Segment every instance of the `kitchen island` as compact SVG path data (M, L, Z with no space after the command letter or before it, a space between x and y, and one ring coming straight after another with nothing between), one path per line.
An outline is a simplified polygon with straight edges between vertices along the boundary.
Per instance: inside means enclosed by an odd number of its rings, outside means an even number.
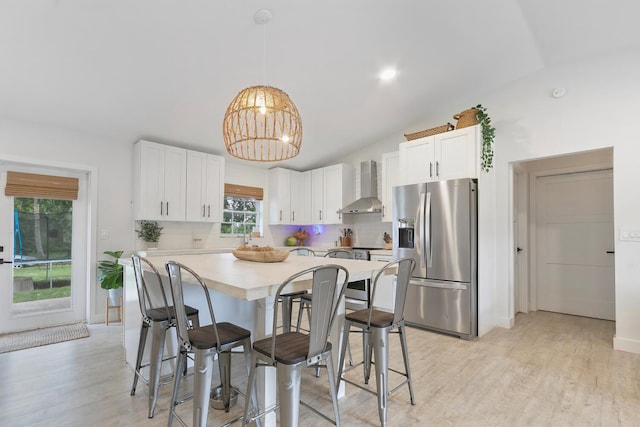
M308 268L329 264L338 264L344 266L349 272L349 281L360 280L370 278L372 273L381 267L379 262L333 258L290 256L283 262L271 263L262 263L239 260L229 253L223 254L209 254L162 256L146 257L161 273L165 274L165 263L170 260L186 265L199 274L210 290L217 322L226 321L235 323L252 331L252 341L259 339L271 334L274 311L275 294L280 284L291 275ZM141 318L132 263L130 259L119 260L125 266L124 315L124 341L126 362L133 367L135 363ZM207 306L201 292L193 285L186 285L185 290L185 303L200 309L200 324L210 323ZM264 387L260 390L262 403L268 406L275 403L275 369L266 371ZM331 336L332 343L341 343L344 306L334 324ZM310 276L296 281L285 292L309 290L311 286ZM166 354L176 354L175 339L167 339ZM275 425L275 413L265 418L265 425ZM339 360L339 346L334 344L334 364ZM165 289L169 292L167 276L163 276ZM344 385L341 385L339 396L344 396Z

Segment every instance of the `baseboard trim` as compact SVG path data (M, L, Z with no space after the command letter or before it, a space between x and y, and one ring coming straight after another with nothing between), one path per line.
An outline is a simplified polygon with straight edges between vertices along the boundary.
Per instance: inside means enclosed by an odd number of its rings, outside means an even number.
M628 352L638 354L640 354L640 341L638 340L627 339L614 336L613 342L613 346L614 350Z

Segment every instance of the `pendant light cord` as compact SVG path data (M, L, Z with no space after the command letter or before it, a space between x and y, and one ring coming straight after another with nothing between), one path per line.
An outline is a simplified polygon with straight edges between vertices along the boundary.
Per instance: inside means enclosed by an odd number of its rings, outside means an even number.
M267 80L266 73L266 42L267 32L266 28L267 26L267 22L263 23L263 83L266 87Z

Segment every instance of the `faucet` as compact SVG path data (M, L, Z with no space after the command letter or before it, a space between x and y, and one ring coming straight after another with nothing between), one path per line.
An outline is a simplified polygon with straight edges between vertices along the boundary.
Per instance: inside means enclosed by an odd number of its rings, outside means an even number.
M251 240L251 232L250 230L247 234L247 228L246 224L243 228L243 233L241 237L241 245L248 245L250 240Z

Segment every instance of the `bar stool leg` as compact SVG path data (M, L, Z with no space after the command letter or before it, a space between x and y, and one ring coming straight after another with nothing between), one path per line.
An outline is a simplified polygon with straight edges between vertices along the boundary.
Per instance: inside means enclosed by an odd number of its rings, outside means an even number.
M281 296L282 318L282 324L283 332L290 332L291 328L292 312L292 308L293 300L291 296Z
M373 348L371 343L372 335L371 331L363 329L362 333L363 339L363 367L364 381L367 385L369 382L371 370L372 358ZM377 356L376 358L376 364L377 362Z
M290 365L285 365L280 363L276 366L278 382L278 394L280 406L279 410L280 420L280 425L284 427L291 427L298 426L300 401L301 382L302 364Z
M137 355L133 383L130 394L134 397L139 377L146 341L149 326L143 321L141 326L140 333Z
M149 377L149 418L153 417L158 396L158 391L160 383L160 378L164 349L167 326L167 322L152 322L151 328L152 332L152 342Z
M168 427L171 427L174 418L175 412L175 407L177 406L178 394L181 379L181 375L174 375L174 379L172 395L169 410ZM187 356L186 352L182 349L180 349L178 356L177 362L176 366L181 366L181 364L186 364Z
M248 366L248 378L247 389L245 397L245 403L244 418L245 426L248 419L251 418L260 412L257 390L256 377L256 368L257 358L254 352L250 357L250 363ZM246 348L245 345L245 361L247 357ZM260 420L258 419L256 421L260 426Z
M193 408L193 427L206 427L207 421L212 376L213 362L213 356L216 350L210 349L195 349L194 387Z
M400 326L398 328L403 356L405 366L405 370L407 377L408 388L409 388L411 404L413 405L417 404L415 402L412 384L409 361L408 353L408 349L406 339L406 333L405 326Z
M375 360L376 382L378 401L378 408L381 427L385 427L387 419L388 378L388 346L389 328L373 328L373 339L374 343L373 347Z
M222 396L225 412L229 412L230 401L231 395L231 351L225 351L223 352L219 352L218 355L219 372L221 381L221 388Z
M337 427L340 427L340 419L338 403L337 394L338 383L336 381L335 372L331 353L330 352L326 360L329 385L329 388L333 406L335 423Z

